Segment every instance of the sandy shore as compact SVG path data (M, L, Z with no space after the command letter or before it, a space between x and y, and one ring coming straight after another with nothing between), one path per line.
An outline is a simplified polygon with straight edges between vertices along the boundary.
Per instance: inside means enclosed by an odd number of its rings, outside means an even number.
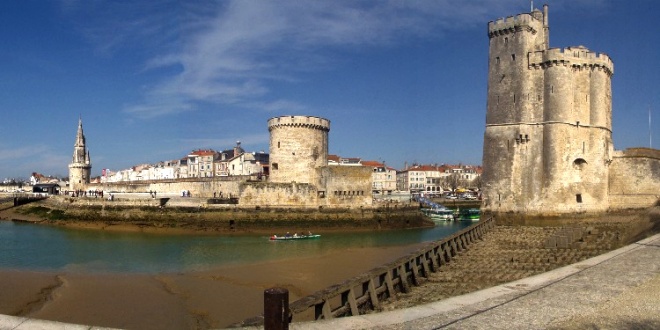
M263 290L276 286L285 287L290 291L290 302L394 260L415 250L421 245L397 247L348 249L310 258L301 258L238 266L229 266L201 272L168 274L109 274L64 272L51 273L10 270L0 270L0 314L22 316L73 323L128 329L202 329L224 327L263 313ZM43 219L29 215L17 213L11 208L2 208L0 212L0 219L39 222ZM98 228L102 223L91 222L72 226L109 230L132 231L143 231L146 229L128 225ZM189 233L199 234L198 230Z
M416 249L416 245L406 247L351 249L316 257L221 268L208 271L182 274L95 274L73 273L45 273L5 270L0 270L0 313L73 323L130 329L202 329L223 327L263 313L263 291L269 287L280 286L288 289L292 301L391 261Z

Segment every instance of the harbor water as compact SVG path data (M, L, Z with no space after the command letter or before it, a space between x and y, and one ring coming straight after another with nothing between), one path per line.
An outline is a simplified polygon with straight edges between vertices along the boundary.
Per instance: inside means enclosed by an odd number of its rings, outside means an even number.
M298 258L321 255L339 250L411 245L439 240L469 226L473 222L445 222L432 228L418 229L323 233L320 239L288 241L270 241L268 236L263 234L201 235L162 234L65 228L18 222L2 221L0 225L0 269L9 269L39 271L147 273L170 273L198 271L220 266L249 264L259 262ZM273 232L279 236L286 233Z

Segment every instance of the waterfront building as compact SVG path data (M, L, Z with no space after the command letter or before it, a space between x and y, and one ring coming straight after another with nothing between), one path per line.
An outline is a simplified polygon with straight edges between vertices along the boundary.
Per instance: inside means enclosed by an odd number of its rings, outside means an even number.
M215 151L210 149L204 150L195 150L187 156L188 160L188 173L189 177L195 177L199 178L204 177L213 177L215 173L213 163L218 158L219 154Z
M92 168L90 155L86 145L86 142L82 124L82 120L80 117L74 146L72 161L69 165L69 190L84 190L87 184L89 184L91 179L91 168Z
M382 195L389 194L396 190L396 170L392 168L388 167L383 163L376 161L360 161L360 165L370 167L373 169L372 178L372 189L374 195L378 194Z

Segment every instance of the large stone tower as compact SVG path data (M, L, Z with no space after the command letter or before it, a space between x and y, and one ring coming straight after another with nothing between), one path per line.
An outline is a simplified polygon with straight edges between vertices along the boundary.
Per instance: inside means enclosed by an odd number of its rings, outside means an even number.
M319 167L327 166L328 148L328 135L330 128L330 121L324 118L309 116L282 116L268 119L268 127L270 134L270 182L279 183L286 183L295 182L319 185Z
M486 124L484 140L483 211L498 213L523 213L529 216L547 216L571 213L605 211L608 205L608 168L613 150L611 135L611 80L613 65L609 57L603 54L596 54L581 46L562 49L549 49L548 7L544 6L543 12L538 10L488 23L489 49L489 67Z
M82 121L80 118L79 121L72 161L69 165L69 189L72 190L85 189L85 186L90 183L91 173L91 162L89 153L86 146L86 143L82 125Z

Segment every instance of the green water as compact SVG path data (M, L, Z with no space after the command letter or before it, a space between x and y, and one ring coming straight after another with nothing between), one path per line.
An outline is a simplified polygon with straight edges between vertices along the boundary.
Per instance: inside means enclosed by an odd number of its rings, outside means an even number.
M451 222L428 229L414 229L390 231L323 233L321 239L289 241L270 241L266 235L179 235L111 232L98 230L69 229L24 223L1 221L0 226L0 269L54 271L155 273L196 271L224 265L246 264L262 261L314 256L340 249L394 246L408 245L441 239L472 224L472 222Z

